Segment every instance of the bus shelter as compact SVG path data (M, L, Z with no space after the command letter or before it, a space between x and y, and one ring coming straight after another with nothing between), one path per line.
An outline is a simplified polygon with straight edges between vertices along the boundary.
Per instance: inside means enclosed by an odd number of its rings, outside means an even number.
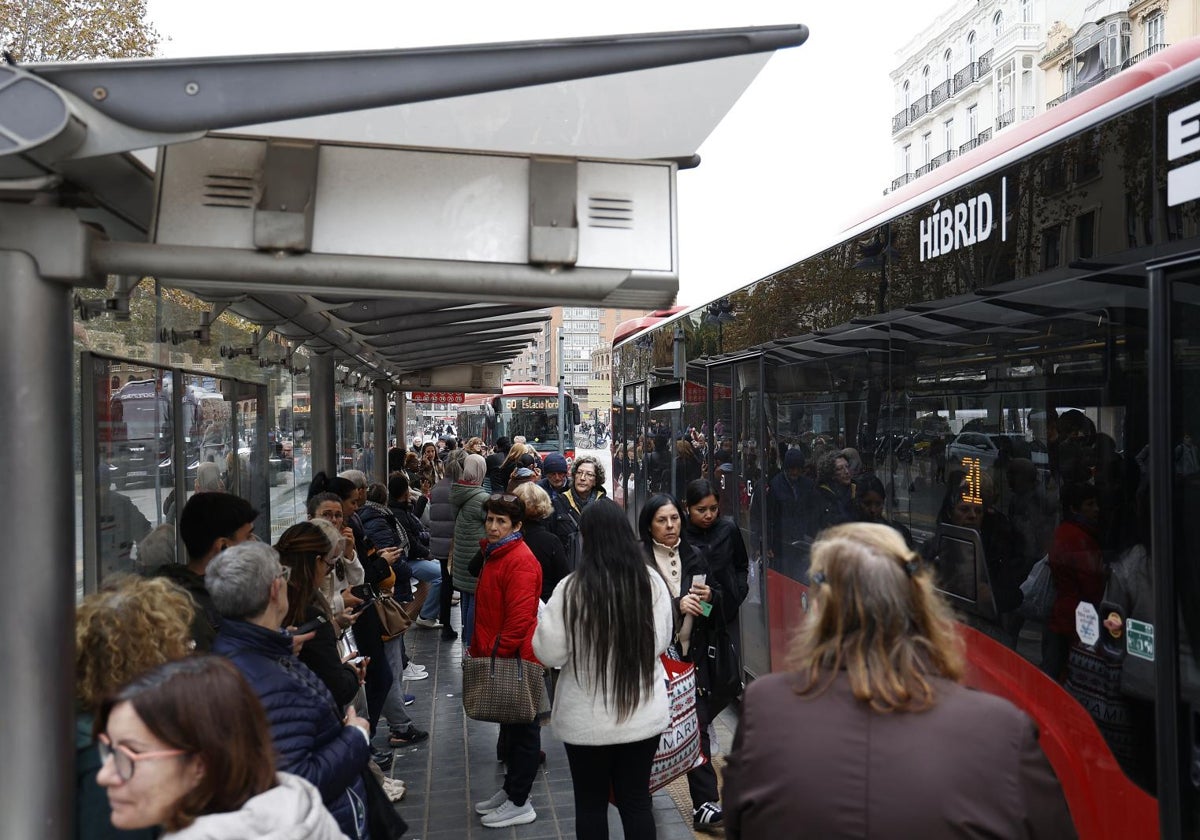
M672 303L678 288L675 178L775 50L803 44L808 30L800 25L392 51L0 67L0 270L9 294L0 314L0 388L11 397L0 411L5 431L3 503L14 523L4 564L21 593L0 621L6 643L1 748L16 771L0 794L0 834L63 838L72 830L61 792L73 789L71 609L77 594L102 582L106 549L128 560L134 535L112 525L122 506L159 520L181 505L205 460L264 513L260 535L271 536L273 504L295 504L299 472L348 466L337 436L356 423L379 457L353 463L383 476L390 400L402 407L404 390L499 392L503 369L546 319L531 309L562 304L656 308ZM229 340L228 311L243 331ZM122 324L119 339L97 326ZM277 434L286 421L290 448Z

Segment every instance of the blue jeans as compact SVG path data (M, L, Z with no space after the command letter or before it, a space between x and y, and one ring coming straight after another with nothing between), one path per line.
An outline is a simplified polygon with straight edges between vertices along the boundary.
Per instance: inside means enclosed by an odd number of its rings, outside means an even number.
M427 559L423 560L409 561L412 574L418 581L430 583L429 591L420 611L419 617L428 620L434 620L438 618L440 593L442 585L442 579L441 566L437 561Z
M473 633L475 616L474 610L475 594L473 593L461 592L460 605L460 609L462 618L463 632L461 639L463 645L464 651L469 649Z

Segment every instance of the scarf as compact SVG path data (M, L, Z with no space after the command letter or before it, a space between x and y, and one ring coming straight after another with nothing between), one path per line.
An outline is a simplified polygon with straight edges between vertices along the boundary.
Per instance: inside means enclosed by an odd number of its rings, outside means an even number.
M485 561L495 551L504 546L523 539L523 533L519 530L515 530L508 535L493 543L485 541L481 548Z

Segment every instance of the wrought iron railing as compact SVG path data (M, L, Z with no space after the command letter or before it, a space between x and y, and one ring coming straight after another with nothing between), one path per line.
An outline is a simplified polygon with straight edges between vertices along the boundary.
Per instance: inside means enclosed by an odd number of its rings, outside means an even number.
M894 134L909 125L910 119L910 108L906 107L892 117L892 133Z
M956 73L953 78L953 92L956 94L975 81L979 79L978 62L972 62Z
M915 176L911 173L906 173L894 179L891 184L891 190L895 190L911 182Z
M1155 45L1127 59L1118 66L1105 69L1097 76L1081 84L1076 84L1068 91L1046 104L1048 109L1056 106L1066 100L1083 92L1164 49L1169 45L1164 43Z
M1012 124L1015 120L1016 109L1009 109L997 117L996 124L996 130L998 131L1002 130Z
M1031 119L1035 116L1036 112L1035 106L1020 106L1020 121L1027 121Z
M914 175L914 177L918 178L932 171L939 165L932 160L930 162L917 169Z
M994 51L990 49L980 56L978 60L978 77L982 77L991 71L992 60L994 56Z
M934 108L950 98L952 94L952 81L947 79L931 90L930 97L930 107Z
M975 137L967 141L960 146L958 152L961 155L975 148L990 139L993 131L989 128L979 134Z
M910 107L911 117L911 121L915 121L926 114L930 108L930 95L923 95L914 102Z
M940 166L954 159L957 155L956 150L950 149L935 157L930 161L935 167Z

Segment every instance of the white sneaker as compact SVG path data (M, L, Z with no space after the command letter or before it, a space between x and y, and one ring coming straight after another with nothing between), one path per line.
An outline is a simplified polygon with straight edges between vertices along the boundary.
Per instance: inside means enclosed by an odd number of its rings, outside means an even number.
M440 628L444 625L439 620L435 619L427 619L420 617L414 620L414 625L418 627L431 629Z
M484 827L495 828L501 828L510 826L527 824L536 820L537 816L530 800L520 807L516 805L506 798L503 804L490 813L483 816L481 822Z
M488 799L475 803L475 809L478 814L489 814L508 801L507 793L502 789Z
M416 671L421 672L427 672L427 667L423 665L418 664L410 660L406 668L411 668Z
M402 678L409 681L417 681L426 679L430 676L428 673L422 670L418 670L411 664L402 671Z

